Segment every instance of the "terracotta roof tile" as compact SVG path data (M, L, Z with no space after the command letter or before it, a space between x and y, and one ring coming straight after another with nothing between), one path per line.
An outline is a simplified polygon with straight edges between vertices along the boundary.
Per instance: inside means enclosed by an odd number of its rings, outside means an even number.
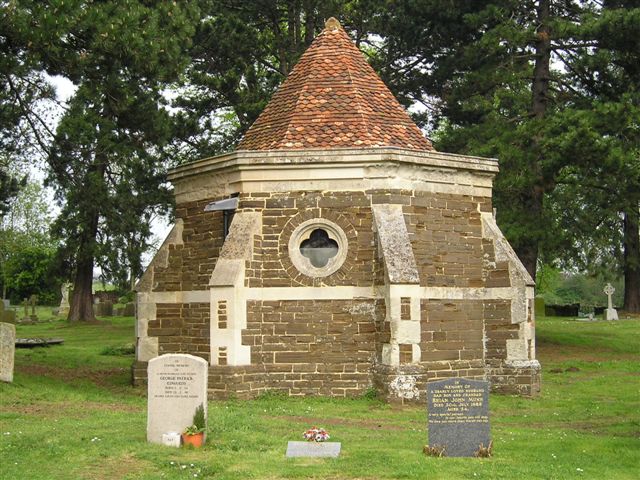
M238 145L237 150L264 150L351 147L362 148L381 146L394 146L411 149L433 151L432 146L368 63L337 21L330 19L322 33L316 38L275 94L269 103Z

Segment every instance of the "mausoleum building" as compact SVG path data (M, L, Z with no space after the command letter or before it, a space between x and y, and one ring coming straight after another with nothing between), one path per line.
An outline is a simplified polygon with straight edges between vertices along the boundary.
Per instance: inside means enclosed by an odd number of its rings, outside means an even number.
M189 353L209 361L209 395L214 398L248 398L273 389L293 395L358 396L373 388L389 399L425 401L426 382L454 376L489 380L494 391L531 395L539 391L540 367L535 358L533 297L535 285L497 226L492 213L492 181L498 170L497 160L436 152L337 22L330 19L234 152L173 168L169 177L175 189L177 221L137 286L137 346L134 382L145 383L147 361L166 353Z

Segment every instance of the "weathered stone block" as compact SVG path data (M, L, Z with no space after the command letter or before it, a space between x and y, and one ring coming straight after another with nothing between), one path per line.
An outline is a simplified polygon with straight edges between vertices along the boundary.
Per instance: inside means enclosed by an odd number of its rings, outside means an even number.
M14 370L15 340L15 325L7 323L0 322L0 381L9 382L13 382Z

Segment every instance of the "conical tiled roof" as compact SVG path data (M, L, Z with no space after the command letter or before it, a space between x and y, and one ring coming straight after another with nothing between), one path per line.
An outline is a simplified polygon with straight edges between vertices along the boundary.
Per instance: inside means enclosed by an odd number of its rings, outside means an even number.
M383 146L393 146L417 150L434 151L432 146L368 63L364 57L335 19L330 19L323 31L312 43L256 121L248 130L238 146L237 150L270 150L322 148L365 148Z

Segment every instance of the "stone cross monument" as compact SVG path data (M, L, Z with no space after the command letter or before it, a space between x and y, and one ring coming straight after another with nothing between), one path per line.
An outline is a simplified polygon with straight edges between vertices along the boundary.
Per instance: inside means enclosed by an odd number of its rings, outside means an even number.
M616 289L609 283L607 283L603 291L608 297L608 304L607 308L605 312L605 320L618 320L618 316L617 311L613 306L612 300L612 296Z
M28 308L29 306L29 300L26 298L24 298L23 302L24 312L24 316L22 320L23 321L30 321Z
M37 297L36 295L32 294L29 299L29 304L31 307L31 311L30 320L36 322L34 321L38 321L38 317L36 313L36 309Z

